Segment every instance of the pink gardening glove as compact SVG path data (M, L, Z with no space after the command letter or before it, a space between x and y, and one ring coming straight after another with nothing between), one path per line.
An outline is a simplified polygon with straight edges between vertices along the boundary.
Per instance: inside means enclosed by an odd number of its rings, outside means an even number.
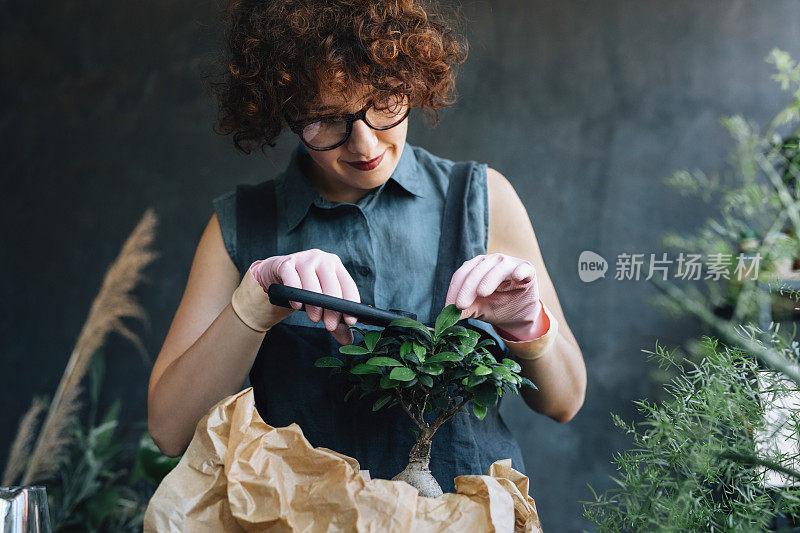
M343 265L338 255L317 249L311 249L281 256L275 256L255 262L248 268L265 292L272 283L278 283L360 303L360 296L356 284ZM346 314L342 323L342 313L314 306L306 305L305 311L310 319L316 323L323 318L326 329L332 332L333 337L342 344L353 344L353 334L347 325L355 325L357 318ZM299 309L302 304L290 300L290 305L295 309Z
M453 274L446 298L445 305L453 303L462 311L461 319L475 318L490 323L501 337L513 341L527 341L540 337L547 331L542 331L547 325L547 319L543 315L535 269L529 261L500 253L494 253L487 255L479 255L467 261Z

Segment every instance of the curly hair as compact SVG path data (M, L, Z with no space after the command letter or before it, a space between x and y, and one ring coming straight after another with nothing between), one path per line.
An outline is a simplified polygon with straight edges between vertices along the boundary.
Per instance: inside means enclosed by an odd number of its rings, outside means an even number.
M229 58L221 81L212 85L219 104L219 112L214 131L222 135L232 134L235 147L248 155L253 147L272 147L286 124L284 117L304 117L321 103L320 94L327 91L346 96L355 84L366 84L375 100L408 97L410 106L422 108L435 125L438 121L437 110L455 102L455 67L466 60L469 46L446 19L420 0L229 0L226 11ZM343 104L335 113L345 112Z

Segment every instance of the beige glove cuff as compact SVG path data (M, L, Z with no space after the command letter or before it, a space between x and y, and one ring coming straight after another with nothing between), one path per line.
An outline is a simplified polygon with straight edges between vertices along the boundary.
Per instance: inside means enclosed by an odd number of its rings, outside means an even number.
M546 305L542 301L542 311L549 321L549 326L545 334L535 339L527 341L512 341L501 337L507 346L520 346L520 348L514 350L514 356L520 359L529 360L535 360L545 355L554 343L558 335L558 322Z
M269 330L272 326L269 315L266 311L270 305L268 296L259 283L248 269L240 284L233 293L231 301L231 306L236 314L243 323L255 331L263 333Z

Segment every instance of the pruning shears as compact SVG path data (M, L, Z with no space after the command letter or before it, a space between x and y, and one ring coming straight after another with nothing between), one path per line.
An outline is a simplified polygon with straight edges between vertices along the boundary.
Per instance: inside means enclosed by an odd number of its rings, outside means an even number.
M410 318L418 321L416 313L403 310L395 309L386 310L369 305L285 285L274 283L268 287L267 292L270 302L274 305L293 309L289 302L294 301L303 304L299 310L305 311L305 306L310 305L339 312L353 316L363 324L386 327L394 320L401 318ZM491 339L495 341L495 345L490 345L486 348L499 360L505 356L501 348L496 344L496 340L487 330L467 322L468 319L462 319L457 323L468 329L474 330L481 334L480 340ZM422 323L432 334L436 329L430 324Z
M305 311L306 305L310 305L339 312L353 316L363 324L386 327L394 320L401 318L410 318L417 321L417 314L408 311L393 309L387 310L374 307L370 305L311 291L281 284L273 283L268 288L267 292L270 302L274 305L293 309L289 302L294 301L303 304L299 310ZM433 333L434 328L426 325Z

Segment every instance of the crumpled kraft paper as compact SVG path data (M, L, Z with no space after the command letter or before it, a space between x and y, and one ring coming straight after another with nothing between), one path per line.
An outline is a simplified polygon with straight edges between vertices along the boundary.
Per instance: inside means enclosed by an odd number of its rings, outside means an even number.
M363 532L404 532L423 533L449 531L541 532L536 506L528 491L529 479L511 467L511 459L498 460L490 466L488 475L462 475L455 478L456 494L448 493L436 498L420 497L413 487L404 482L370 478L355 459L323 447L312 447L297 424L276 428L264 423L255 408L252 387L219 402L198 424L194 437L178 465L164 479L149 502L144 521L144 532L240 532L244 531Z

